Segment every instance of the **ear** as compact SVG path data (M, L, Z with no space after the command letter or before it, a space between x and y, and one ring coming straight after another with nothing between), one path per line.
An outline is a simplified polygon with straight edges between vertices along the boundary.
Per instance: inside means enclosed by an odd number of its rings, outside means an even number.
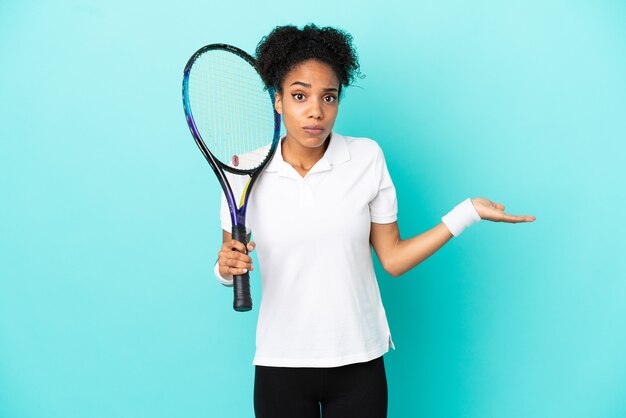
M277 113L282 115L282 97L276 90L275 95L275 101L274 106Z

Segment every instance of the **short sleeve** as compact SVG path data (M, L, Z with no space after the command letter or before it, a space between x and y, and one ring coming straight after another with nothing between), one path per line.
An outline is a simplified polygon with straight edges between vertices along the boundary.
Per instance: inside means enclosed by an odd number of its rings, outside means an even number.
M396 191L390 175L388 171L383 152L381 148L377 145L377 154L372 166L374 179L374 184L377 189L376 194L369 204L371 222L383 224L395 222L397 219L397 204Z

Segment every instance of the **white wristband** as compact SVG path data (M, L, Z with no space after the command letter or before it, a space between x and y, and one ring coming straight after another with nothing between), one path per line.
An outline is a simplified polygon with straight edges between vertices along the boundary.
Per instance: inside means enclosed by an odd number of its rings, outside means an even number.
M460 235L463 231L465 229L471 225L481 220L480 216L476 210L470 198L468 198L456 206L449 212L441 218L442 222L447 226L450 231L455 237Z
M220 272L219 271L219 261L215 263L214 272L215 276L219 282L226 286L233 286L233 280L228 280L221 276Z

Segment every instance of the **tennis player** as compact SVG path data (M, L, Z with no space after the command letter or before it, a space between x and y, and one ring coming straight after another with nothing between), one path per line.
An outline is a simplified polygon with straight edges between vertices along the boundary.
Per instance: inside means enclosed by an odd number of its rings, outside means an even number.
M266 85L276 88L275 108L282 116L286 132L275 155L259 178L251 197L254 203L248 208L247 225L255 240L247 245L247 253L258 247L262 293L256 336L254 407L257 418L382 418L387 416L388 393L383 355L394 347L374 271L371 246L388 274L395 276L403 274L433 254L452 238L479 220L514 223L535 221L534 216L518 216L505 213L503 205L480 197L464 200L442 218L442 222L425 232L409 239L401 239L398 225L396 192L380 146L371 139L345 136L333 130L343 90L360 75L358 60L350 34L338 29L310 24L301 29L291 25L277 27L257 45L258 70ZM222 196L223 243L215 269L216 278L225 285L232 285L232 275L255 269L242 244L231 239L231 225L225 200ZM244 184L232 178L236 195L242 192Z

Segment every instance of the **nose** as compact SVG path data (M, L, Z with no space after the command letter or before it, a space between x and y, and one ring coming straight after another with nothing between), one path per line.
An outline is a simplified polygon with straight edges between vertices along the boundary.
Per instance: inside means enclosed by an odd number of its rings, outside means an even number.
M323 111L319 101L315 100L311 100L311 105L309 109L309 118L320 119L324 118L323 117Z

